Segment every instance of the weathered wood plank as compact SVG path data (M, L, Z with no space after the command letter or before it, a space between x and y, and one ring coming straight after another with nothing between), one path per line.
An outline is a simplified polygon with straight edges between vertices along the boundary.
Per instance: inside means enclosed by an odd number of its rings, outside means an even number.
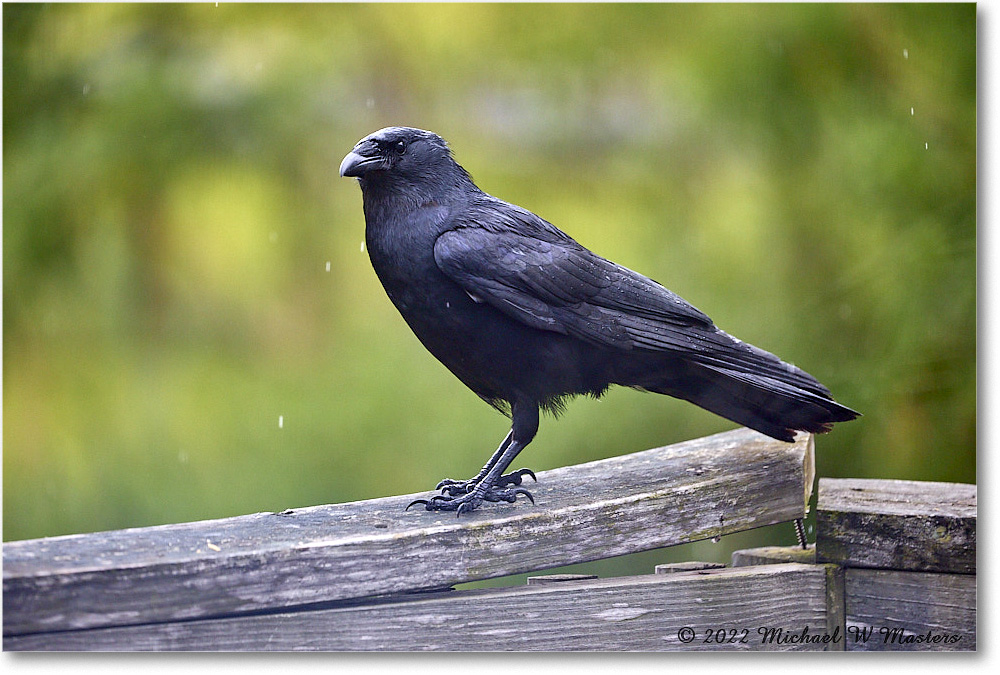
M712 569L721 569L726 567L722 563L699 561L686 561L688 562L671 563L656 565L654 569L654 574L667 574L686 573Z
M369 603L327 609L8 637L4 638L4 650L353 650L407 651L614 650L647 651L707 650L810 650L843 648L843 633L827 625L827 566L791 564L592 580L387 598Z
M491 505L464 516L403 509L418 494L208 521L7 543L3 546L4 635L206 617L442 587L457 583L544 569L709 538L804 516L805 477L812 473L812 437L803 435L793 444L781 443L746 428L657 449L540 473L532 490L537 504Z
M820 478L817 513L817 560L846 566L921 571L976 573L976 557L977 489L975 485L947 483L887 480L832 479Z
M972 575L849 568L845 573L847 644L848 651L970 651L976 649L977 616L976 607L976 576Z
M815 545L811 544L805 550L799 546L776 546L737 550L732 553L731 562L733 567L794 562L806 564L816 564L816 556Z

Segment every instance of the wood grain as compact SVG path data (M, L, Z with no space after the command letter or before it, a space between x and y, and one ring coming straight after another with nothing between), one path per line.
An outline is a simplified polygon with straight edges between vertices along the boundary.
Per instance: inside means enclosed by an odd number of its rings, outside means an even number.
M977 613L976 575L864 569L846 569L845 576L846 619L848 651L976 651Z

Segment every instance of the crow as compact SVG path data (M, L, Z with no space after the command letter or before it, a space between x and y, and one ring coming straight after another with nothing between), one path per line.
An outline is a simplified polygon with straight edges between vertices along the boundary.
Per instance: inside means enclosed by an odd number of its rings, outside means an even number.
M366 247L375 272L393 304L422 344L475 394L512 419L511 429L482 470L470 480L441 480L438 495L412 502L432 511L470 512L485 502L515 502L518 494L535 501L521 483L529 468L503 474L516 456L531 442L538 428L540 409L557 415L569 397L582 394L600 397L613 384L680 398L779 440L792 442L796 430L818 433L829 431L834 423L854 419L860 414L834 401L827 389L808 373L718 329L709 317L657 282L597 255L536 214L482 192L454 158L445 140L432 132L406 127L387 127L364 137L341 162L340 176L357 178L362 191Z

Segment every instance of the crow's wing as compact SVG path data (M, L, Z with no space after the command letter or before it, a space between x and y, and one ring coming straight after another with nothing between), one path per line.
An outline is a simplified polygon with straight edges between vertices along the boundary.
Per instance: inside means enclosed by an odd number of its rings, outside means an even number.
M434 249L435 262L442 272L462 287L474 301L484 302L526 325L575 337L598 346L668 352L720 371L768 376L828 397L828 391L813 377L767 352L718 330L709 317L655 281L594 254L545 221L515 206L504 210L490 209L490 214L475 213L438 237Z
M568 238L538 237L509 230L489 230L479 227L460 227L443 233L436 241L434 254L438 267L465 290L476 301L486 302L511 317L536 328L570 335L598 345L627 349L688 350L692 339L684 329L692 326L713 327L710 319L678 296L652 280L594 254Z

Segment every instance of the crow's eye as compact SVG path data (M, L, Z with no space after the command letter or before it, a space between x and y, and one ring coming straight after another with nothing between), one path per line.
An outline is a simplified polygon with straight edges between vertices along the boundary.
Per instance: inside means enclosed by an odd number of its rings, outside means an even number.
M406 142L402 140L398 140L392 146L394 151L398 154L403 154L406 149Z

